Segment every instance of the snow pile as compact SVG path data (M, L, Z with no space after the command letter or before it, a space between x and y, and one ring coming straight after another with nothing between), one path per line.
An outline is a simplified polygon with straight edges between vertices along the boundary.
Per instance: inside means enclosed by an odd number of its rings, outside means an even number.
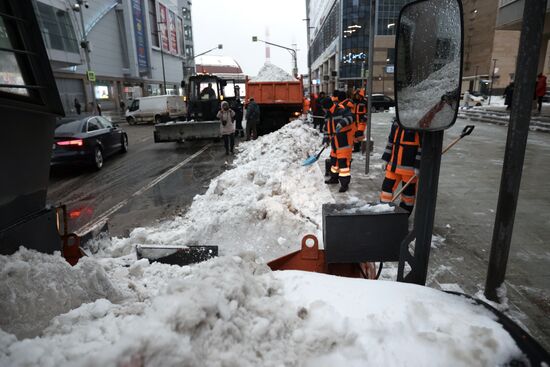
M369 203L363 204L359 206L356 204L350 207L342 209L337 211L337 213L346 214L351 214L374 213L389 213L395 211L395 206L386 203L382 204L382 203L378 204Z
M334 201L324 182L318 165L303 167L302 162L319 145L321 138L316 131L298 119L275 132L253 141L242 143L236 148L240 151L234 162L235 168L228 170L212 181L206 193L196 197L186 214L153 228L137 228L126 239L114 239L102 245L107 256L120 256L132 253L135 245L218 245L220 255L237 254L243 251L254 251L267 261L281 256L297 249L303 236L311 233L322 239L321 205Z
M309 321L313 323L342 324L348 326L358 334L357 347L342 354L342 348L336 348L330 355L319 357L314 365L321 366L407 365L416 366L488 366L501 365L513 358L521 355L514 341L488 311L464 298L447 294L431 288L402 283L333 277L321 274L285 271L276 273L276 277L283 281L286 298L295 305L309 310Z
M98 299L54 318L40 336L32 339L21 340L0 329L0 365L5 366L303 366L421 365L426 366L452 365L457 366L500 365L520 354L513 341L488 312L464 299L424 287L401 283L346 278L294 271L272 272L251 254L218 258L190 267L181 267L149 263L146 259L127 263L122 259L99 259L110 281L124 291L122 300L115 304L105 299ZM28 275L45 274L51 263L59 262L59 257L26 252L27 259L35 265ZM36 287L47 288L52 279L36 277Z
M84 303L92 302L99 298L108 299L115 302L121 298L122 294L113 285L103 269L96 261L90 258L83 258L76 267L71 267L61 256L52 256L21 248L17 253L11 256L0 256L0 328L19 337L32 337L38 334L47 324L51 318L78 307Z
M259 72L257 76L249 80L255 82L283 81L296 81L296 78L289 74L278 66L266 62Z

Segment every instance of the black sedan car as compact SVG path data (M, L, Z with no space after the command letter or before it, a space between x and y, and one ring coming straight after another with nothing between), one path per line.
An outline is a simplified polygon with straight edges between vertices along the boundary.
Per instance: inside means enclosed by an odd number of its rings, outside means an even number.
M393 99L385 95L381 94L373 94L372 97L372 107L373 111L380 111L389 110L390 107L395 107L395 103Z
M109 156L118 152L126 152L128 148L128 138L126 133L119 127L101 116L91 116L82 119L69 122L58 126L55 131L54 141L51 161L51 165L68 164L83 164L90 165L99 170L103 167L104 158Z

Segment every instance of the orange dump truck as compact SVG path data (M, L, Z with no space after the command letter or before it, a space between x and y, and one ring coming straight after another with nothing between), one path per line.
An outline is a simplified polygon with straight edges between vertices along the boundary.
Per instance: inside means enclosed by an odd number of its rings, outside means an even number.
M258 128L260 134L268 133L278 129L290 121L300 116L303 108L303 83L301 78L293 81L252 81L246 78L246 101L248 102L249 98L253 97L260 108L261 119Z

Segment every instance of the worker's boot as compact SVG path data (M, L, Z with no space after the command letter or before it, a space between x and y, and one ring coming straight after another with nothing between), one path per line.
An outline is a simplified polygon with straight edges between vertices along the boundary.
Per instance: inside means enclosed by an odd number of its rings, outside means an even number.
M351 176L347 176L343 177L340 176L339 178L340 186L341 184L339 191L341 193L345 192L348 190L350 181L351 180Z
M327 180L325 180L325 184L338 184L339 182L338 178L338 174L336 172L336 174L331 172L330 178Z

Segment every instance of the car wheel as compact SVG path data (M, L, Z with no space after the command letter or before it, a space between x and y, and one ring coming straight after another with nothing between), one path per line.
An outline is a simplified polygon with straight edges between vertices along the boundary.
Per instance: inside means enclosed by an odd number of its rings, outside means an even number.
M101 148L98 146L96 146L94 150L94 154L93 163L95 169L100 170L103 166L104 161L103 158L103 154Z
M122 153L126 153L128 150L128 138L126 134L122 134L121 151Z
M160 115L156 115L154 119L154 123L157 124L163 123L162 122L162 117Z
M130 116L126 118L126 122L127 121L129 125L134 125L136 122L135 118Z

